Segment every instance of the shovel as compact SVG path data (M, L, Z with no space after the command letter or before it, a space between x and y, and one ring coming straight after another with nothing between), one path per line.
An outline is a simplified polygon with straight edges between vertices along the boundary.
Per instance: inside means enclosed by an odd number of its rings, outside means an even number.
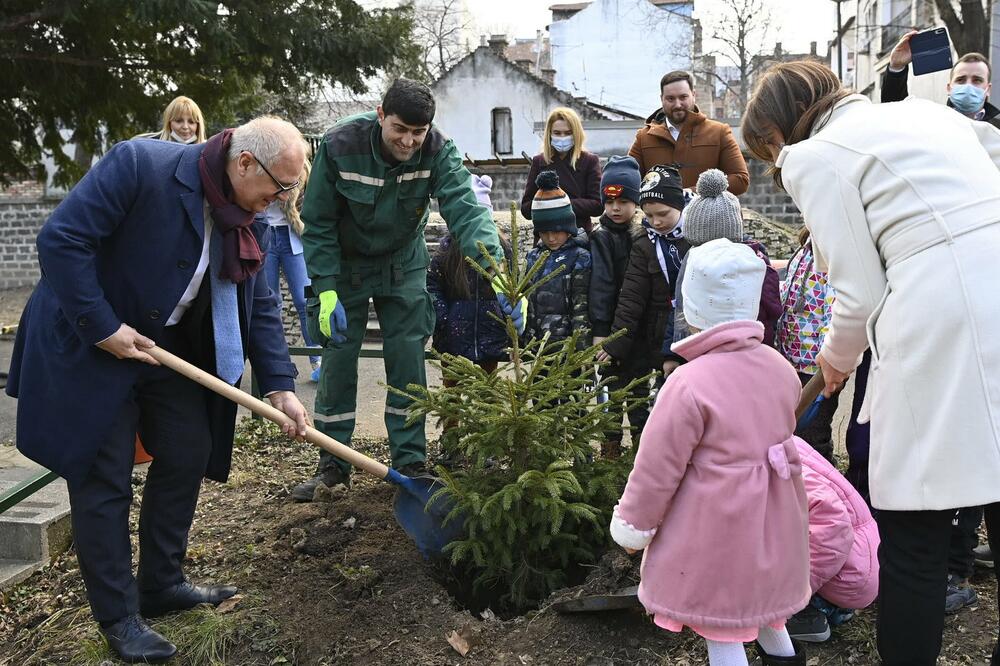
M798 430L807 426L815 418L824 399L822 392L825 387L825 380L821 369L817 369L816 373L807 383L803 388L800 397L795 413L797 421L796 429Z
M555 602L551 605L557 612L564 613L591 612L633 608L641 606L637 593L638 586L630 586L604 594L587 595ZM820 369L803 388L794 414L798 420L797 428L807 424L814 418L823 399L822 391L826 384Z
M460 520L453 520L446 527L443 523L450 509L445 501L436 501L428 507L429 498L441 487L440 480L432 478L411 478L348 447L308 425L305 439L376 477L394 483L398 488L394 501L394 514L398 523L426 558L441 556L443 548L452 541L462 536ZM291 420L283 412L189 363L160 347L154 347L145 351L159 362L216 393L278 424L285 424Z

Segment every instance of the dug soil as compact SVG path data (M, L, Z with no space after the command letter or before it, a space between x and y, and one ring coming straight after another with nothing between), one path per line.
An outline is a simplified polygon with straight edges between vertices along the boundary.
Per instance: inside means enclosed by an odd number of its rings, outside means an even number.
M657 629L640 610L561 615L548 604L523 616L501 621L489 610L475 615L457 605L444 589L440 572L425 561L393 519L393 486L357 474L351 491L336 490L319 502L297 505L288 499L289 488L309 475L315 460L313 450L278 439L264 427L243 426L258 433L241 441L230 485L205 485L192 533L186 571L193 581L235 582L245 595L245 619L218 664L384 664L416 666L453 664L550 665L674 664L681 666L707 663L701 640L689 632L673 634ZM0 595L0 664L89 663L79 648L96 636L85 610L85 597L72 551L26 582ZM981 603L948 619L941 664L985 664L995 635L995 587L991 574L980 573L974 581ZM810 664L875 664L873 612L870 608L835 630L830 642L809 647ZM579 589L562 591L552 598L607 591L635 580L635 562L616 549L595 565L591 576ZM385 459L384 442L356 442L368 454ZM211 663L180 654L175 663ZM136 479L137 496L141 485L141 472Z

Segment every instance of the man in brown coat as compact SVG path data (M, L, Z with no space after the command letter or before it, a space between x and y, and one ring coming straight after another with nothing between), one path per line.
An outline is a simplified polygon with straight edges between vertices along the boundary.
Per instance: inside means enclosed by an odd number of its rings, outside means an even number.
M684 188L694 187L700 174L708 169L717 168L726 173L729 183L729 191L736 195L743 194L748 189L749 175L745 160L729 126L709 119L697 109L692 76L683 70L667 73L661 80L661 108L649 116L644 127L638 130L629 154L636 159L643 175L654 166L676 164L680 170Z

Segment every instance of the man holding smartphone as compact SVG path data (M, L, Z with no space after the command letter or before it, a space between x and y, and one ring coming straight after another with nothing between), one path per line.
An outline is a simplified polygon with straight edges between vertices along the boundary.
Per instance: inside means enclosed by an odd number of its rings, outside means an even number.
M951 76L946 88L949 96L947 105L973 119L988 122L1000 129L1000 110L987 101L991 87L990 83L991 67L986 57L979 53L971 52L962 56L955 64L951 71ZM907 80L909 72L909 66L913 58L910 39L919 32L915 30L903 35L891 53L889 64L883 75L881 93L882 103L900 101L908 96Z

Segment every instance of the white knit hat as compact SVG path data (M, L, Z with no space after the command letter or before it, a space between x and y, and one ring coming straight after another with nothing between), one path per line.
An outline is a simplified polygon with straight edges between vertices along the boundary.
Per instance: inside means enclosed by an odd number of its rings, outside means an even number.
M702 330L724 323L740 320L757 320L762 286L766 268L762 259L747 245L720 238L690 249L686 257L686 265L682 286L683 308L685 318L690 326Z

